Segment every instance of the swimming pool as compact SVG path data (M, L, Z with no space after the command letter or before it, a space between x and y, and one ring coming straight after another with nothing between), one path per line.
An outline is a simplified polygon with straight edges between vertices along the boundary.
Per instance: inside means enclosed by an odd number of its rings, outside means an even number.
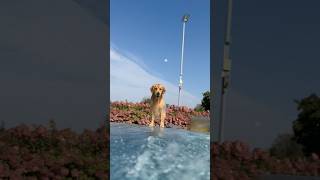
M179 179L184 180L210 180L210 151L209 147L210 143L210 139L208 134L196 133L180 129L168 128L161 130L157 127L153 129L148 127L128 124L111 123L110 130L111 137L110 138L110 163L111 165L110 170L111 180L175 180Z

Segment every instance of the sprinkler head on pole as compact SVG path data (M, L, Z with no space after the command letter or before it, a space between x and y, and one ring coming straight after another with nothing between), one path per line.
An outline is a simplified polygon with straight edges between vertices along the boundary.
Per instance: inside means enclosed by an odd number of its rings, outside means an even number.
M179 82L179 84L183 85L181 84L183 84L182 77L180 77Z
M185 14L182 19L183 22L187 22L190 16L189 14Z

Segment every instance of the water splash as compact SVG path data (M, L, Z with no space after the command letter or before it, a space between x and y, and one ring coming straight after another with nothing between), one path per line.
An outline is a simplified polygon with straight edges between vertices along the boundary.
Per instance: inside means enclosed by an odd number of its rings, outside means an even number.
M167 129L160 131L156 128L152 130L151 128L133 125L121 124L111 124L111 170L110 172L112 180L174 180L178 179L191 180L205 180L210 179L210 166L209 135L206 134L194 133L188 131L176 129Z

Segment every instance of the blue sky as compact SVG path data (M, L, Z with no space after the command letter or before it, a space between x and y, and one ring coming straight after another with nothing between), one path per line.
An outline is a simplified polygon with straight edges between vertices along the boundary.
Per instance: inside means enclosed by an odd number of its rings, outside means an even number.
M188 13L192 16L186 27L184 63L184 89L190 96L194 96L200 102L203 92L210 89L210 17L209 0L196 1L194 0L178 0L174 1L170 0L157 1L143 0L136 1L126 0L111 0L110 5L110 28L111 50L117 54L124 57L128 60L133 62L145 71L151 76L177 86L179 77L181 52L182 30L182 18L183 14ZM111 86L117 80L111 72ZM119 90L111 88L111 100L114 93ZM141 97L131 97L139 101ZM190 103L185 105L193 106L194 102ZM122 98L126 98L127 94L123 94ZM111 61L111 70L114 67ZM143 78L141 77L134 77L137 79ZM170 103L176 101L171 99ZM166 57L167 62L163 61ZM178 91L177 87L174 91Z

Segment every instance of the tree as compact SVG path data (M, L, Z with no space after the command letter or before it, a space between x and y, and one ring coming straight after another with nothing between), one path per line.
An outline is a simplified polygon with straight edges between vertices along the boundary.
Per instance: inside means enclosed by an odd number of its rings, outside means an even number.
M295 100L298 106L297 108L299 112L298 117L293 123L294 138L296 142L303 145L304 147L304 151L306 154L315 153L320 153L320 145L319 141L320 137L320 98L315 94L311 94L311 95L300 100Z
M210 91L207 91L203 93L203 98L201 104L201 105L204 109L204 110L208 111L206 110L210 110Z
M277 137L274 141L271 148L270 149L270 154L280 159L290 158L291 159L296 159L303 156L303 146L294 141L293 136L292 134L281 134L277 136Z

